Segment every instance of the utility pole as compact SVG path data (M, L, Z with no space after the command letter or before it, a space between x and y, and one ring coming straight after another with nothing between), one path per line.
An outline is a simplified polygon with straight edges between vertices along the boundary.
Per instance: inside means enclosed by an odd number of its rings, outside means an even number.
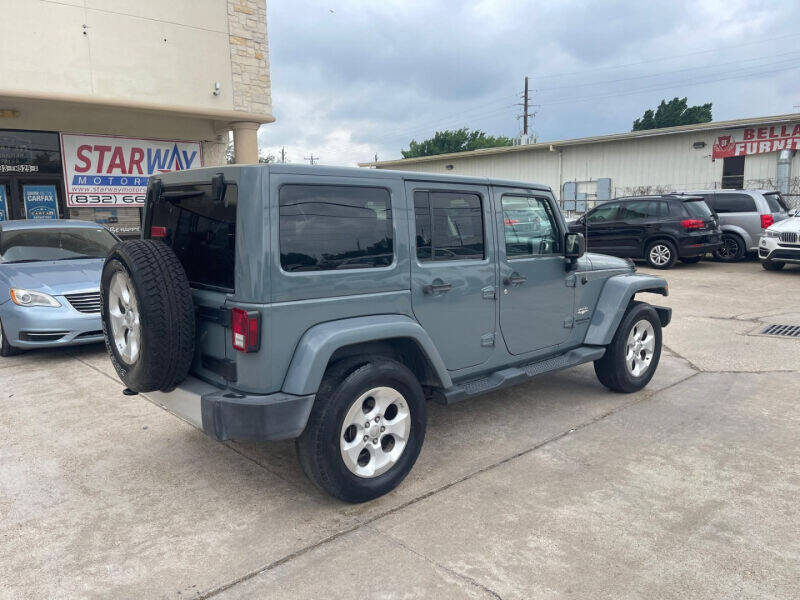
M280 162L283 164L285 164L286 160L286 156L285 147L282 147L281 150L281 155Z
M312 152L309 157L304 157L304 160L308 161L311 166L315 166L317 159L318 161L320 157L315 157Z
M377 153L375 153L374 158L374 162L377 163L379 161L379 157Z
M523 118L523 135L527 136L528 132L528 116L529 94L529 80L528 76L525 76L524 85L524 95Z

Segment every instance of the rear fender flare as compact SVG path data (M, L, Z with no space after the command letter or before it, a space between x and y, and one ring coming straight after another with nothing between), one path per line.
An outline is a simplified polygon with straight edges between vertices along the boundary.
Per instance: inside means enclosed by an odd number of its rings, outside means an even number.
M410 338L416 342L429 361L442 387L447 388L452 386L451 378L435 346L427 333L416 321L405 315L377 315L345 319L319 324L309 329L301 338L295 351L282 388L284 392L297 395L313 394L317 392L331 357L336 350L343 347L366 342L378 341L396 338Z
M622 319L633 296L639 292L650 292L660 294L664 296L668 296L668 284L662 277L633 273L612 276L606 281L595 308L585 339L585 344L605 346L610 343ZM671 310L662 308L659 317L662 322L669 322Z

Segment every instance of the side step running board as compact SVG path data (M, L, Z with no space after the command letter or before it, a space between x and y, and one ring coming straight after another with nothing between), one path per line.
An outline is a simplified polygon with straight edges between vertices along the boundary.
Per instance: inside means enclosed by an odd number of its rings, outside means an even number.
M602 357L605 352L605 347L590 347L586 346L574 349L562 355L531 363L499 370L487 376L459 383L446 390L439 390L434 398L445 404L451 404L476 395L482 394L520 383L534 377L596 360Z

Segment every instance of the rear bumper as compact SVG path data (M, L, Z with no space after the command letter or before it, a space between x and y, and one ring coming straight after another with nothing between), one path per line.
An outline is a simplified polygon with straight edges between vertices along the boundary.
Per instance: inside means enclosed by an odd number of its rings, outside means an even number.
M147 396L167 410L175 414L219 441L229 440L261 441L297 438L304 429L314 401L315 395L298 396L281 392L267 395L254 395L225 390L190 376L175 390L168 393L158 392L148 393Z
M678 251L679 257L691 257L703 255L712 252L721 246L721 236L718 234L709 234L691 238L686 238L680 241Z

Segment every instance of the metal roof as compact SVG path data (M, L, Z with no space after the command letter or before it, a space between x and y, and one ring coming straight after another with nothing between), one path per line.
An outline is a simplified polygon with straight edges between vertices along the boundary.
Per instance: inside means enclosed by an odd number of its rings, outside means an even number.
M616 134L543 142L532 144L499 147L413 158L384 161L359 163L359 167L377 167L409 165L416 163L449 159L474 158L483 156L507 153L533 151L549 149L555 150L560 147L618 141L670 135L746 127L800 121L800 113L790 113L788 114L721 121L640 131L634 131Z

